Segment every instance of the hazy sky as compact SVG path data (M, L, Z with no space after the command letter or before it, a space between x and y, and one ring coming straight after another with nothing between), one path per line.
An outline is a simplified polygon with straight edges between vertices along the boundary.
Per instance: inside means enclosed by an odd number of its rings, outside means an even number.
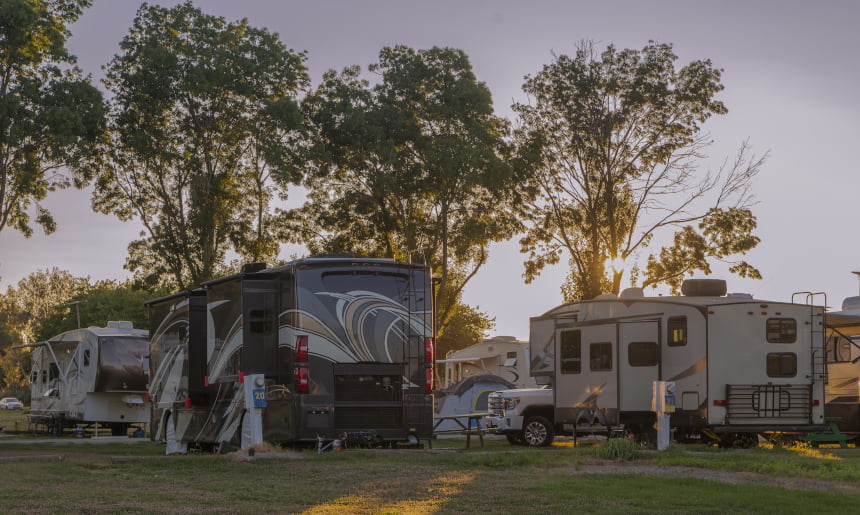
M641 48L650 40L673 44L681 65L705 57L724 70L721 97L730 113L708 122L705 127L715 141L701 170L714 170L748 138L756 153L770 152L770 158L754 185L761 243L747 258L765 277L760 281L741 280L716 267L714 275L728 280L730 292L749 292L762 299L788 301L796 291L826 292L828 304L838 310L843 298L858 294L858 281L850 272L860 269L860 242L855 225L860 181L856 153L860 139L860 101L856 92L860 83L860 3L849 0L759 2L743 1L529 1L287 0L199 0L194 4L206 12L233 20L247 17L250 23L277 32L288 47L306 51L314 87L325 70L374 63L381 47L402 44L416 48L445 46L463 49L469 56L478 79L489 85L498 114L511 117L510 103L526 101L520 90L524 75L534 74L555 55L573 53L578 42L589 38L599 47ZM128 242L136 238L141 226L91 212L88 191L55 192L45 203L58 221L57 233L26 238L8 228L0 234L0 284L4 289L30 273L55 266L94 280L129 277L123 266ZM562 266L546 271L534 284L524 285L518 244L514 241L492 246L490 261L468 286L464 300L497 318L494 333L528 338L528 320L561 303ZM97 0L72 29L69 47L83 69L100 81L103 66L116 53L140 3L132 0ZM286 249L283 258L303 249Z

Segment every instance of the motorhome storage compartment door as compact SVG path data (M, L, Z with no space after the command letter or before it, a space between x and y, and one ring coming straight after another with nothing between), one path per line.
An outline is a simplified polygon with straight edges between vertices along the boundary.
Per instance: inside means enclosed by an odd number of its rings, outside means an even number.
M358 429L370 427L395 428L403 425L403 368L401 364L361 363L334 363L334 374L335 426L338 429Z

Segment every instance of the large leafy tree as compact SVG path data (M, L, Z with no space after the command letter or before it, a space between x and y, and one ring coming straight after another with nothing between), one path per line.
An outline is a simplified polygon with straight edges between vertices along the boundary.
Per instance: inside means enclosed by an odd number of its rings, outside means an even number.
M37 341L46 340L59 333L79 327L87 327L92 326L105 327L109 321L130 321L135 328L148 329L148 312L144 303L170 292L163 288L151 291L139 289L130 281L122 282L104 280L88 286L65 301L61 310L57 309L38 321L34 331Z
M103 132L105 110L101 94L74 64L75 58L66 51L65 44L70 34L66 26L77 20L84 8L90 5L90 0L3 0L0 4L0 232L9 226L28 236L32 235L31 215L35 213L35 221L47 233L53 232L56 224L50 213L40 205L50 191L74 185L81 188L92 173L94 150Z
M590 298L605 292L618 292L625 267L618 261L629 263L642 256L655 234L676 230L672 243L647 257L645 268L635 266L632 279L645 286L663 282L677 288L685 275L697 270L708 273L713 259L729 261L731 271L743 276L759 278L759 271L735 256L751 250L760 240L751 233L756 226L751 210L750 183L765 159L752 156L745 142L735 159L715 173L698 174L697 167L709 142L700 125L714 115L727 113L725 105L714 97L722 90L721 72L705 59L677 68L672 46L651 42L641 50L618 50L611 45L599 56L589 42L582 43L573 57L563 55L524 82L530 103L513 105L523 124L516 135L519 153L515 162L532 175L529 184L530 201L523 204L528 227L520 245L528 255L524 276L529 282L546 266L567 257L571 272L562 290L567 300Z
M310 190L308 203L294 214L302 223L302 238L312 250L346 252L427 262L441 279L437 306L440 335L456 314L466 312L459 304L463 287L486 261L489 243L511 237L519 226L509 207L513 201L513 170L505 160L507 123L493 114L491 95L485 84L476 79L467 56L460 50L445 48L418 50L400 46L381 49L378 62L368 68L379 77L374 85L361 78L358 66L326 73L319 87L303 101L303 111L316 137L311 153L312 158L306 182Z
M294 96L308 83L303 54L287 49L274 33L249 26L246 20L231 22L205 14L187 2L170 9L143 4L128 34L121 43L121 51L107 67L106 85L114 95L111 106L109 164L97 182L94 207L124 219L138 218L144 226L142 238L130 244L127 265L145 285L169 279L182 288L196 285L211 278L230 248L252 260L269 259L277 253L277 236L269 203L275 193L270 174L275 169L281 182L298 181L301 168L297 140L300 119Z
M38 341L38 323L57 312L66 311L64 305L77 294L86 291L89 285L88 278L75 277L66 271L54 269L35 272L18 282L15 287L10 286L4 294L0 295L0 371L4 387L16 387L24 384L29 356L29 349L12 349L13 346L30 344Z

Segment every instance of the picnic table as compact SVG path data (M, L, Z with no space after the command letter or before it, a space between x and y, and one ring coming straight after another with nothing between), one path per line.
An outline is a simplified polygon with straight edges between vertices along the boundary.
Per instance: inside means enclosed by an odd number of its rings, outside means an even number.
M465 447L470 448L471 436L474 434L479 436L481 447L484 446L483 436L488 430L481 426L481 420L490 414L486 412L472 413L446 415L438 416L434 417L434 436L442 434L465 434L467 438ZM451 429L446 429L440 430L437 428L445 421L453 421L458 427Z

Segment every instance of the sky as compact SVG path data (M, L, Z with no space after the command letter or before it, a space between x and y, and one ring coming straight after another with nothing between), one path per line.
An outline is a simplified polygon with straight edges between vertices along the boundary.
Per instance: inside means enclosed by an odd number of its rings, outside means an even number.
M401 44L420 49L434 46L460 48L470 57L477 78L489 86L497 113L513 120L512 103L528 101L521 89L524 77L536 73L556 55L573 54L579 41L592 40L598 49L608 46L641 49L650 40L672 44L680 66L704 58L723 70L724 91L718 95L730 112L703 125L714 141L701 165L702 173L716 170L746 139L757 154L770 156L753 184L760 245L744 257L764 275L762 280L739 279L717 265L712 276L728 280L729 292L746 292L764 300L791 301L795 292L824 293L827 305L838 311L844 298L858 295L860 284L852 271L860 271L860 238L855 227L860 178L856 155L860 134L860 98L856 93L860 78L860 2L845 0L758 2L746 0L696 1L462 0L307 0L196 0L194 4L205 12L232 20L247 18L250 24L277 32L287 47L308 52L307 64L314 87L325 70L376 62L380 48ZM28 239L8 228L0 234L0 287L3 291L34 271L56 267L93 280L129 278L124 266L127 243L137 238L142 226L91 211L89 191L65 190L51 194L43 204L54 214L59 228L47 237L39 229ZM538 316L562 302L560 288L566 273L562 265L547 270L531 284L524 284L522 256L516 239L491 245L489 261L467 287L463 300L495 318L494 334L528 339L529 317ZM133 0L96 0L73 27L68 47L82 69L100 82L103 67L115 55L140 3ZM285 247L280 258L305 254L303 247ZM150 2L170 7L178 2Z

